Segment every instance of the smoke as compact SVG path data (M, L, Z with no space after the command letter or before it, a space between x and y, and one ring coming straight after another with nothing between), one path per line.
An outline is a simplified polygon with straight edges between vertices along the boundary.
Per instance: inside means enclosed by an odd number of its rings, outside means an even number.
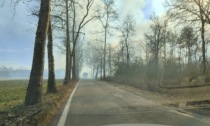
M117 0L116 5L117 3L117 8L119 8L119 12L121 17L123 18L125 15L130 14L134 16L138 21L147 20L149 19L151 14L154 12L158 15L162 15L165 11L163 5L165 0Z
M117 4L117 8L119 8L119 11L120 15L122 18L128 14L132 15L136 18L144 19L142 18L144 17L142 12L141 9L143 8L145 4L144 0L119 0L115 3Z
M56 70L65 69L66 62L66 58L65 55L61 54L60 55L59 53L55 55L55 68Z

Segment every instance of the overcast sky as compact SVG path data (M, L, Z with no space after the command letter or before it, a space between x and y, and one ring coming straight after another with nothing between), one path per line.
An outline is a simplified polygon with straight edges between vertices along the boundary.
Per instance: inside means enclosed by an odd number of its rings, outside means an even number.
M35 34L36 29L35 24L38 22L35 20L33 21L31 17L28 12L29 12L28 8L25 5L21 4L16 8L16 12L14 17L14 10L7 2L4 7L0 8L0 14L2 18L0 18L0 65L4 65L9 67L18 68L22 67L29 69L31 68L33 53ZM150 15L154 12L158 15L163 15L165 11L163 5L164 0L115 0L117 9L120 16L128 14L132 14L136 20L137 35L141 36L144 32L146 27L149 20ZM64 56L56 50L55 51L55 65L56 69L65 69L65 56ZM100 0L95 0L98 1Z

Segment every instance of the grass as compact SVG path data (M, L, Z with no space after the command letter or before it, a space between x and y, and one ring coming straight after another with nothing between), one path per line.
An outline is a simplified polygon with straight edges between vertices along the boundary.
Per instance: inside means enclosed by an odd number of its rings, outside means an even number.
M8 80L10 81L0 81L0 112L3 112L8 111L15 106L17 106L23 104L24 99L26 92L28 80L10 80L12 81Z
M24 105L24 100L26 93L28 82L28 80L1 80L0 83L0 124L4 119L4 123L6 121L7 124L15 123L21 125L29 125L32 123L36 125L45 125L50 122L62 105L71 92L73 88L73 87L72 84L67 86L63 86L62 84L63 80L57 80L57 88L58 92L54 94L46 94L47 88L47 80L44 80L43 85L43 92L42 101L41 103L34 106L26 107ZM26 119L25 118L30 118L30 120ZM75 81L74 83L73 85L75 85Z
M160 92L153 92L145 88L140 88L135 86L131 84L126 84L112 83L112 85L127 91L144 97L153 101L158 102L164 105L176 105L176 107L179 106L180 103L197 102L202 101L210 101L210 90L209 92L210 86L206 86L189 88L168 89L165 89ZM207 107L205 105L205 103L203 107Z

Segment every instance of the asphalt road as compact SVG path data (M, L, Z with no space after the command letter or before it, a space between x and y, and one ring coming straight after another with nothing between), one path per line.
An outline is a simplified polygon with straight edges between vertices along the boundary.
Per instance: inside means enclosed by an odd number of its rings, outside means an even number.
M202 120L202 118L198 118L185 114L180 113L175 110L169 107L163 106L150 100L146 99L141 96L138 96L115 87L110 84L106 82L97 81L93 80L81 80L79 83L71 102L69 110L66 117L65 126L99 126L115 124L158 124L174 126L209 126L208 122Z

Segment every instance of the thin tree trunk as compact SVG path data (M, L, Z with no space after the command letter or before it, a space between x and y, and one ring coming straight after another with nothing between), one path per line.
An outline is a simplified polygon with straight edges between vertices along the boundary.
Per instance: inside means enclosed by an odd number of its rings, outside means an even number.
M103 77L103 61L101 57L101 69L100 67L101 71L100 70L101 73L100 78L102 81Z
M204 36L205 32L205 26L204 13L202 7L201 7L203 3L203 1L198 1L199 3L200 18L201 24L201 32L202 46L202 55L203 61L202 62L202 66L203 70L202 68L202 74L205 75L206 73L206 54L205 39L205 34Z
M111 59L111 45L109 48L109 68L110 72L109 70L109 74L110 76L112 72Z
M105 36L104 40L105 38L104 49L104 57L103 70L103 79L106 79L106 48L107 34L107 28L105 28Z
M126 45L126 53L127 65L127 71L129 67L129 52L128 45Z
M129 34L129 30L127 29L126 39L125 40L126 48L126 52L127 66L127 71L129 67L129 59L130 61L129 56L129 45L128 40Z
M48 30L50 6L50 0L41 0L40 10L39 17L38 25L36 33L35 44L34 51L32 68L30 76L30 78L26 94L25 101L25 105L28 106L36 104L40 102L41 101L42 89L43 76L44 64L45 49L46 41L47 34Z
M77 79L76 74L76 62L75 49L72 51L72 60L73 64L72 73L72 79L75 80Z
M97 65L96 74L95 75L95 79L98 79L98 77L99 65Z
M52 33L51 20L51 16L49 19L48 35L48 46L47 44L48 50L48 82L47 89L47 93L53 93L57 92L56 87L55 75L54 68L54 63L53 48L53 37Z
M69 53L69 58L70 56L69 61L70 59L69 64L69 77L68 75L70 82L72 78L72 56L70 46L69 49L70 50Z
M69 22L69 15L68 4L68 0L65 0L66 4L66 29L67 27L66 34L67 38L66 43L66 65L65 76L63 84L66 85L70 83L71 79L71 57L70 42L70 37Z
M202 25L201 31L202 45L202 51L203 61L202 65L203 64L202 68L203 67L202 73L203 71L203 75L206 74L206 52L205 48L206 50L205 45L205 36L204 38L205 31L205 27L203 22Z

